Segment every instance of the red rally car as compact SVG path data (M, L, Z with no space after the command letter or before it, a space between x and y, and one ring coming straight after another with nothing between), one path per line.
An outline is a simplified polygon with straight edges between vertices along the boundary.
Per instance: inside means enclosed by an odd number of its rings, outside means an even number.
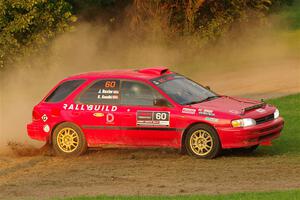
M115 146L148 147L168 147L181 149L198 158L215 158L222 149L235 148L241 148L248 151L252 151L259 145L267 144L279 136L284 124L283 118L279 116L279 111L273 106L260 101L219 95L191 80L179 74L170 71L165 67L155 67L135 70L114 70L99 72L93 72L76 75L67 78L58 83L40 103L34 107L32 115L32 122L27 125L28 135L33 139L44 141L51 143L56 153L62 155L79 155L85 152L88 147Z

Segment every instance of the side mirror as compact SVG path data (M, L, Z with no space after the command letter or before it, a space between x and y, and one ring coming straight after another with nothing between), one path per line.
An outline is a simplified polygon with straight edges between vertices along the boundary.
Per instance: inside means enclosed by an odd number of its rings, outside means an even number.
M206 89L211 90L210 86L205 86Z
M154 103L153 101L154 106L165 107L169 107L169 103L166 99L162 98L158 98L160 99L154 99Z

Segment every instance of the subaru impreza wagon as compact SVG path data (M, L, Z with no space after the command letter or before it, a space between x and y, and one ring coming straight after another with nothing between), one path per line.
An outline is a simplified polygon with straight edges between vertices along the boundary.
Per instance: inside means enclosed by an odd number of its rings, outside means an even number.
M152 67L154 68L117 70L85 73L68 77L57 84L33 110L31 123L27 125L28 135L33 139L49 142L57 154L73 156L82 154L90 147L116 146L139 147L165 147L176 148L198 158L212 158L217 156L222 149L237 148L252 151L260 145L269 144L274 139L279 137L284 125L284 121L275 107L264 102L241 98L236 98L217 94L209 89L181 75L171 71L165 67Z

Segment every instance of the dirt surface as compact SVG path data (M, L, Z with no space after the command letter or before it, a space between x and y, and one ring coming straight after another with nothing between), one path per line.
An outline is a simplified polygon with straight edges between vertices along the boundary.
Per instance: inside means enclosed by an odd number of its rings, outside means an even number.
M210 160L194 159L186 155L180 155L175 150L165 149L105 149L97 151L90 151L86 155L76 158L70 158L54 157L48 154L38 154L34 156L26 156L14 155L0 157L0 199L45 199L53 197L58 197L84 195L97 195L101 194L112 195L165 195L210 194L250 191L264 191L300 188L300 157L293 157L270 155L259 151L250 155L228 152L216 159Z
M225 94L233 96L240 96L254 98L258 99L262 98L266 99L270 98L274 98L300 92L300 59L294 59L296 60L281 61L275 62L271 64L269 62L268 64L260 63L258 67L256 64L250 63L246 64L247 67L239 68L232 68L231 70L227 70L221 69L217 72L213 69L210 71L205 71L205 76L199 77L199 79L195 78L195 80L200 80L202 81L202 84L210 85L212 89L219 93Z
M32 146L10 143L11 150L0 148L0 199L47 199L55 197L66 197L82 195L172 195L201 194L213 194L252 191L267 191L300 188L300 156L273 155L259 150L255 154L243 155L230 152L213 160L198 160L169 149L105 149L97 151L89 151L86 155L76 158L69 158L55 157L45 149L40 149ZM224 94L260 98L270 98L300 92L300 66L298 61L279 63L270 67L265 66L262 74L259 69L250 67L247 71L240 69L221 72L217 76L214 71L206 71L203 77L191 77L196 80L202 80L201 83L209 85L218 92L222 91ZM285 66L283 71L281 66ZM26 126L23 122L22 127Z

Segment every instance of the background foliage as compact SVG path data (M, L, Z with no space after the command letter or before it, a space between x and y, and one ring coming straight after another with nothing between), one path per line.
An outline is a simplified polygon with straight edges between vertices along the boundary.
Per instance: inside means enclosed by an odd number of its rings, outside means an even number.
M277 11L282 7L294 4L292 0L224 0L220 1L208 0L152 0L150 1L140 0L35 0L0 0L0 66L2 69L7 67L20 58L37 52L46 47L49 42L59 34L72 29L73 22L78 18L78 23L85 21L103 26L112 31L126 30L124 36L131 39L144 40L146 36L152 35L154 39L158 33L169 42L176 41L181 39L186 42L191 42L201 47L212 43L227 35L233 30L236 32L241 32L245 29L245 25L263 26L267 24L266 16Z
M0 66L3 67L14 62L18 58L38 51L48 43L48 41L55 37L59 33L69 30L71 29L70 23L75 21L76 19L72 14L72 9L71 5L63 0L0 0Z

